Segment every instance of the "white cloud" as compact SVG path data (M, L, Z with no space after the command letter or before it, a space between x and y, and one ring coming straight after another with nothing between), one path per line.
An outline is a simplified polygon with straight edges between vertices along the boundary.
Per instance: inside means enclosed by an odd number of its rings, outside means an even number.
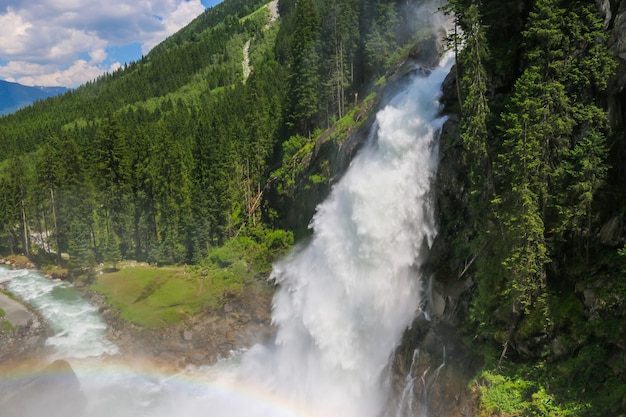
M116 62L106 67L98 65L94 65L84 60L79 59L66 69L60 69L56 66L35 64L17 61L13 61L5 66L0 66L0 77L12 82L17 82L24 85L35 86L78 86L94 79L106 72L112 72L121 67L120 63Z
M32 27L31 23L27 22L20 16L9 9L9 12L0 16L0 56L4 55L5 53L9 55L16 54L25 49L25 44L28 39L27 31Z
M157 44L187 24L204 10L200 0L109 0L105 2L89 0L3 0L4 6L0 6L0 62L7 63L0 67L0 77L9 80L13 80L30 85L62 85L74 87L96 77L106 71L111 71L116 59L107 52L108 47L140 43L144 54Z
M162 14L156 14L162 18L161 22L163 27L161 31L153 33L151 38L145 40L142 45L142 51L145 55L151 49L163 40L183 27L205 10L204 7L199 0L191 0L189 1L167 1L173 6L170 13L164 15Z
M98 49L91 50L89 54L91 59L91 61L90 62L95 64L103 62L106 58L107 54L104 48L100 48Z

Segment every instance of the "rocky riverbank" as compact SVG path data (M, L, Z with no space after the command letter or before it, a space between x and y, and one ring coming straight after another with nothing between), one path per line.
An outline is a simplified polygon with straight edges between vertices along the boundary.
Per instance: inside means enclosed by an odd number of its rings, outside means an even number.
M246 286L241 294L224 299L217 308L205 310L197 314L191 315L178 324L156 328L146 328L127 322L119 317L118 313L108 305L102 295L88 290L86 286L75 286L99 309L101 316L108 325L108 338L119 347L121 355L136 358L140 357L167 367L183 368L189 365L207 365L215 363L219 358L229 356L232 351L248 348L258 342L264 342L271 338L274 331L271 322L271 302L274 289L263 280ZM19 358L35 357L42 353L49 332L45 320L38 312L26 304L0 293L0 308L4 313L0 315L0 363L13 361ZM14 259L0 259L0 264L13 269L33 269L34 265Z
M120 318L117 313L108 306L100 294L89 292L85 293L99 308L103 318L109 326L108 338L119 346L122 355L132 357L141 357L168 366L183 368L189 365L206 365L215 363L219 358L229 356L232 351L246 348L258 342L264 342L271 338L274 332L271 322L271 301L274 289L264 283L247 285L241 295L225 300L219 308L207 310L189 317L178 324L154 329L146 328L129 323Z
M24 357L35 354L43 349L48 333L48 329L44 319L39 314L20 303L10 298L4 294L0 293L0 308L3 313L0 318L0 363L15 358ZM16 314L26 317L24 319L15 320L11 317ZM15 314L6 314L11 311Z
M28 356L36 353L42 350L49 330L43 317L34 309L19 300L4 293L0 292L0 363L15 358ZM0 259L0 266L17 269L30 268L35 266L27 262L17 262L13 260ZM5 289L0 281L0 291Z

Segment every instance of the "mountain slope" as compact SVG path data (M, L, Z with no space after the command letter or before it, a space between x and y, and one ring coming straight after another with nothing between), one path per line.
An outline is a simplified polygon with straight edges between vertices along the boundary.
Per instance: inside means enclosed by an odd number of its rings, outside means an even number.
M0 116L11 113L19 109L27 106L36 101L59 95L67 91L66 87L54 87L26 86L16 83L0 80Z
M377 0L280 1L277 20L267 2L256 0L227 0L197 18L137 61L55 98L0 118L0 226L0 247L25 253L69 253L73 271L85 271L94 263L123 257L162 262L201 262L215 248L234 236L247 236L261 241L271 235L268 228L283 224L280 211L271 207L263 194L269 178L297 148L310 146L320 132L337 122L350 123L347 117L361 101L350 97L368 97L369 87L395 61L407 53L420 36L415 30L417 20L427 21L429 15L408 7L404 1L393 1L380 8ZM47 242L31 242L27 231L50 236ZM244 74L244 62L249 62L250 74ZM264 242L272 249L280 241Z

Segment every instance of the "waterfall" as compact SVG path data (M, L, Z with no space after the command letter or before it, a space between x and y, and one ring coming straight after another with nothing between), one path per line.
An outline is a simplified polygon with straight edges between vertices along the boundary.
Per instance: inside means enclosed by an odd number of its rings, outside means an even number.
M433 212L433 182L438 164L438 133L444 120L439 115L438 98L442 81L449 70L450 62L446 59L440 67L427 74L419 72L377 115L373 135L339 183L335 185L328 199L319 206L310 226L315 232L306 246L275 266L272 277L280 287L273 301L273 320L279 329L275 341L271 346L256 346L245 356L242 371L248 377L252 376L281 395L309 410L308 415L379 416L386 392L381 392L381 375L403 332L412 320L420 303L421 287L421 270L425 249L429 248L436 234Z
M415 381L417 377L415 369L419 359L419 348L416 348L413 353L410 367L405 379L404 386L396 413L395 412L395 417L399 417L412 416L414 403L414 391Z
M275 340L267 345L256 345L240 356L212 367L195 370L192 375L163 375L153 371L143 374L130 364L116 368L112 359L93 368L73 363L88 401L85 417L115 415L119 417L142 416L224 416L310 416L374 417L383 415L388 395L383 375L403 333L419 309L423 286L422 265L436 234L433 206L433 184L438 165L438 134L445 119L440 116L438 99L443 81L453 61L446 56L438 68L431 70L415 69L400 90L377 115L372 134L343 177L333 188L328 199L319 205L310 226L314 230L310 240L276 265L271 276L278 286L273 302L273 321L277 329ZM68 326L68 333L54 339L60 343L75 339L70 332L78 324ZM23 298L38 291L24 280ZM62 284L51 284L50 292L64 291ZM411 392L418 377L410 373ZM21 281L16 279L11 290L17 291ZM115 347L97 347L104 352ZM78 305L76 316L83 316Z

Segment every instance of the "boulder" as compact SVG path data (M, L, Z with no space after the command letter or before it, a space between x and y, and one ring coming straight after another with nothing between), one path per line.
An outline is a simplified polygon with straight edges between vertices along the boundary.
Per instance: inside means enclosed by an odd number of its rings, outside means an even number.
M81 390L79 381L70 364L64 360L57 360L41 370L36 371L26 378L2 390L0 397L0 409L3 415L10 416L37 417L41 416L52 417L78 417L82 415L87 402L84 394Z

